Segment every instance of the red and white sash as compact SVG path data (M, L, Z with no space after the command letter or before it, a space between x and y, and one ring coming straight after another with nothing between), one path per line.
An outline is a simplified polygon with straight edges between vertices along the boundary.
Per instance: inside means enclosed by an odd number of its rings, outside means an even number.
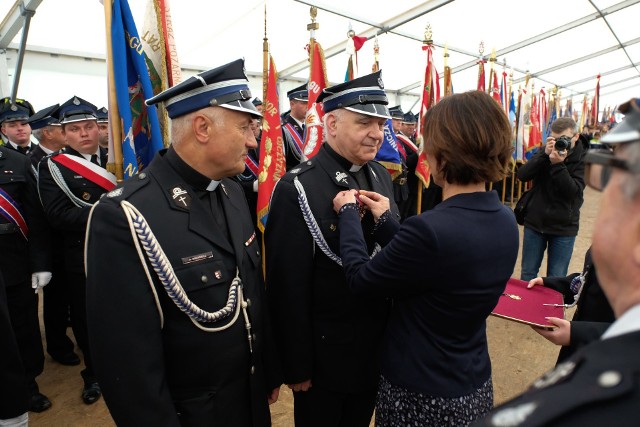
M289 132L291 135L295 143L298 153L299 154L303 153L304 142L301 137L295 129L290 123L286 123L284 126Z
M409 138L402 134L396 134L397 138L400 139L416 153L419 153L419 149L418 148Z
M7 193L0 188L0 214L4 217L11 223L15 224L20 230L24 238L28 241L28 227L26 222L22 214L19 209L16 201Z
M247 155L245 162L246 167L249 169L256 179L258 177L259 169L259 165L251 156Z
M82 157L62 153L50 158L55 162L62 165L88 180L98 185L107 191L111 191L115 187L117 183L115 175L114 175L103 168L89 161Z

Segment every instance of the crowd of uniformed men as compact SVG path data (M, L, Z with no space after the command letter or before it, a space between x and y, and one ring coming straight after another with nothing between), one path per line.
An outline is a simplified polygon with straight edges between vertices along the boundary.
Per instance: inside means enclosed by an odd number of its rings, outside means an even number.
M402 220L418 212L416 117L398 107L388 108L380 71L327 89L318 98L325 110L325 144L312 160L303 158L303 143L308 95L305 84L288 92L290 110L281 120L288 173L276 187L265 237L266 257L266 290L260 242L256 227L257 166L259 155L261 101L250 94L241 59L190 78L146 102L151 105L163 102L171 119L172 143L136 176L117 186L113 175L106 171L108 131L107 112L76 96L35 113L27 100L0 100L0 122L4 145L0 147L0 344L0 418L25 426L28 411L43 412L53 404L38 388L37 377L43 372L44 354L38 320L38 297L42 294L47 354L63 365L83 364L81 399L91 405L103 395L117 425L181 425L270 426L269 404L277 400L281 383L294 390L296 425L368 426L372 416L379 376L377 360L392 302L387 298L357 297L349 292L339 256L338 216L331 202L339 191L372 191L389 199L388 214L376 219L362 208L359 215L369 256L380 250L377 229L385 220ZM393 183L385 168L373 161L388 117L398 138L403 170ZM435 184L424 193L421 209L433 208L443 197ZM83 357L79 357L66 329L70 324Z

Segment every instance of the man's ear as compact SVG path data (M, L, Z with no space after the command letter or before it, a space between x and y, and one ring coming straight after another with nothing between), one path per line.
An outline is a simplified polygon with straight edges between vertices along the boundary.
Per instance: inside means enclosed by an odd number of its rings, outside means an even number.
M211 128L213 124L209 117L202 113L197 113L194 117L192 121L192 127L194 135L197 141L201 143L204 143L208 141L211 132Z
M337 125L337 119L335 115L331 113L327 113L326 117L326 121L327 131L329 135L335 136Z

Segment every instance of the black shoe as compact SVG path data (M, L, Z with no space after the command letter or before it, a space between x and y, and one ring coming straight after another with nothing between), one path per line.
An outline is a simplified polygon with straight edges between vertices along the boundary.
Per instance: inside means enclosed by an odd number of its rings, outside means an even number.
M55 356L51 355L52 358L57 362L63 365L68 366L75 366L79 365L81 361L79 357L76 353L72 351L72 352L63 355L57 356Z
M85 382L82 393L82 398L84 403L88 405L95 403L99 399L101 395L101 391L100 387L98 383L94 381L90 382Z
M28 406L29 411L40 413L50 408L52 405L51 401L44 395L38 392L32 394L29 400L29 408Z

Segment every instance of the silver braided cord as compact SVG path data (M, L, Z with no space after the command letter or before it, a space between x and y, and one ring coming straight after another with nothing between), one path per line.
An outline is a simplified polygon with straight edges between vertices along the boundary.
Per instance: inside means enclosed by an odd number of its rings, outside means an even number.
M294 180L294 184L298 193L298 198L299 204L303 218L309 230L312 237L316 244L324 254L339 265L342 266L342 261L340 257L331 250L322 233L313 214L309 205L303 185L299 181L297 176ZM370 258L373 258L381 249L380 244L376 243Z
M59 187L67 196L71 201L72 203L78 207L90 207L94 205L85 201L77 197L72 193L62 175L62 174L51 158L47 159L47 164L53 179Z
M242 309L244 313L246 328L250 331L250 322L246 311L247 305L243 298L242 283L238 271L230 286L226 305L215 312L208 312L202 309L192 302L186 294L165 254L143 216L132 204L122 200L121 205L129 222L151 265L168 295L180 310L190 317L193 323L201 329L210 332L217 332L228 328L236 322ZM205 328L197 322L212 323L222 321L233 314L233 317L229 323L221 327L215 328Z

